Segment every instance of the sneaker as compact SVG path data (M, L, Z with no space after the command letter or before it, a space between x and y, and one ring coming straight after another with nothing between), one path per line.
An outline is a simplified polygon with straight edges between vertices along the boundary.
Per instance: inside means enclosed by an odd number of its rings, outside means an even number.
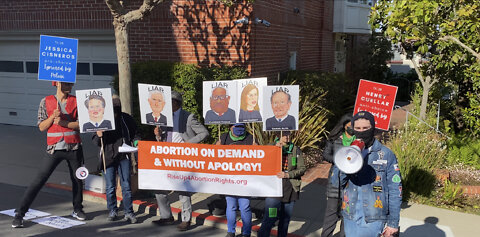
M174 223L175 221L173 217L173 216L169 218L162 218L156 221L152 221L153 224L160 225L170 225Z
M117 211L113 210L111 210L107 218L107 221L112 221L116 220L117 216L118 216Z
M125 221L129 221L132 225L133 224L137 222L137 219L133 213L127 213L126 215L125 213L124 219Z
M235 237L235 233L227 232L227 233L226 237Z
M73 217L79 220L86 220L86 216L84 212L82 211L84 210L79 210L77 211L72 211L74 212L70 215Z
M190 226L190 222L184 222L180 223L178 226L177 224L177 229L180 231L184 231L188 230L188 229Z
M15 228L19 228L23 227L23 217L19 216L21 215L16 214L12 222L12 227Z

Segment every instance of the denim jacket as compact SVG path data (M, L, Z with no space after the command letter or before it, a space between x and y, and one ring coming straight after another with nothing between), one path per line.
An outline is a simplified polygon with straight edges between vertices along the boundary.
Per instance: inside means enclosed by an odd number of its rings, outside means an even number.
M355 215L355 205L363 205L365 218L366 222L381 221L386 222L387 226L394 228L398 228L399 224L401 200L402 200L402 185L400 172L395 154L389 149L376 140L375 140L371 148L363 154L367 153L364 159L364 164L360 171L355 174L345 174L340 171L341 186L343 187L342 196L342 213L344 218L353 219ZM363 194L363 203L358 204L358 188L362 186Z

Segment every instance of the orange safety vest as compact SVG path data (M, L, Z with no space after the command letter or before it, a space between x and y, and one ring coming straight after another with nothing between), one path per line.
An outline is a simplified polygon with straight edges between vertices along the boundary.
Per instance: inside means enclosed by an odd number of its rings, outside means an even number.
M55 144L60 141L63 136L66 143L80 143L81 139L78 131L55 124L52 124L47 131L47 144L51 145ZM66 110L68 114L61 113L60 117L62 120L66 120L72 122L77 121L78 118L76 102L76 97L71 95L67 96ZM58 106L58 101L54 95L50 95L45 98L46 108L49 117Z

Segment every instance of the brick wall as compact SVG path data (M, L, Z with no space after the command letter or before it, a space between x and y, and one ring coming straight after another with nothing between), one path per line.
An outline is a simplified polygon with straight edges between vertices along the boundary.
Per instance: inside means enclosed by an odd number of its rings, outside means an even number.
M253 4L243 4L230 8L212 0L169 0L156 7L151 15L130 25L129 43L132 62L152 60L179 61L202 65L221 64L246 66L251 72L251 76L267 76L271 79L276 78L277 73L288 71L290 52L297 51L297 69L333 71L334 42L332 30L333 26L333 0L312 1L304 0L258 0ZM24 0L20 1L8 0L0 0L0 31L76 30L112 30L112 16L103 0ZM252 22L256 17L269 21L272 26L256 25ZM247 16L251 22L247 25L236 25L232 22ZM142 0L132 0L129 9L137 9ZM299 12L295 13L293 8L298 8Z

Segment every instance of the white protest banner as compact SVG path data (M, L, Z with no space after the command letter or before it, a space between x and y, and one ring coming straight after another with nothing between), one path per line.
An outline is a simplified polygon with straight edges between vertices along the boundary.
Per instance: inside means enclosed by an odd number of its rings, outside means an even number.
M139 187L141 189L185 191L244 196L282 197L282 180L275 175L281 171L281 148L276 146L240 145L216 145L139 141L138 173Z
M76 93L77 104L79 125L81 133L87 133L91 132L111 130L115 130L114 114L113 109L112 97L110 88L103 88L99 89L77 90Z

